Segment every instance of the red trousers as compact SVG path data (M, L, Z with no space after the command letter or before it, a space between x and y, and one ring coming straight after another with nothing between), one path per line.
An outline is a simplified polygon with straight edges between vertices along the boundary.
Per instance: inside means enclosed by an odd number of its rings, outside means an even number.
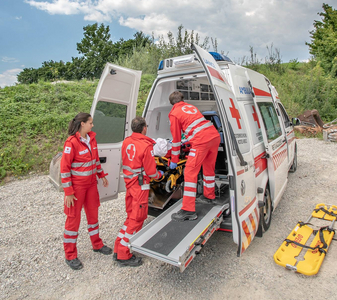
M81 217L81 212L83 205L86 214L88 225L88 232L92 243L93 249L99 249L103 247L103 243L99 235L98 213L98 209L100 204L99 200L99 196L97 188L97 182L87 186L73 186L74 190L74 195L79 200L74 200L74 206L68 207L64 206L64 211L67 216L65 224L64 238L63 240L64 244L65 256L67 260L71 260L77 258L77 250L76 243L78 235L78 230L80 225Z
M129 238L141 229L143 225L144 221L147 217L148 211L148 202L149 190L142 190L138 183L138 182L126 190L125 202L127 217L115 241L114 248L114 252L117 253L117 259L127 260L131 258L132 256L128 247Z
M215 165L218 152L218 148L220 143L220 136L217 137L208 142L208 143L196 145L192 145L186 164L184 172L184 192L183 196L182 209L188 211L195 211L195 202L197 190L197 184L198 174L202 166L203 170L203 190L204 196L210 199L215 199Z

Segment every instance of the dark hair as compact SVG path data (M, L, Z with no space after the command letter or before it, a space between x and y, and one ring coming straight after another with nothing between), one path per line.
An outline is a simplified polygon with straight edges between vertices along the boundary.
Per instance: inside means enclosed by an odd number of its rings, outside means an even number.
M170 100L171 105L173 105L184 100L184 97L182 93L178 91L174 91L176 92L171 93L169 97L169 102Z
M69 136L74 135L79 131L81 126L81 122L87 122L91 115L87 113L82 113L82 112L78 114L69 122L68 131Z
M141 117L137 117L133 119L131 124L131 128L133 132L140 133L142 132L144 127L146 126L146 122L144 118Z

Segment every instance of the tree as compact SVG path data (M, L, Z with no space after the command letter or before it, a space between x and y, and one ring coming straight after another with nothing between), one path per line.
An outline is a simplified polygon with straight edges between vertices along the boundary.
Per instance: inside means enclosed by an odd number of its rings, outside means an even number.
M331 73L332 76L337 76L337 11L327 4L323 3L322 7L324 11L317 14L322 17L321 21L314 20L314 30L310 31L311 43L306 43L309 47L310 54L312 54L316 60L320 61L323 68L327 73Z
M112 62L114 57L113 48L113 43L110 39L109 26L105 27L102 23L99 27L96 22L95 24L83 27L84 33L84 37L79 44L77 42L77 49L79 53L83 56L82 68L87 78L99 78L106 62Z

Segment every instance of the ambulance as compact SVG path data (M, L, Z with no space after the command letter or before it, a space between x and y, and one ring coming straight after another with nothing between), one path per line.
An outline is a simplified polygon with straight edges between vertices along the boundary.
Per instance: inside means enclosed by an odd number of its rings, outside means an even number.
M172 107L169 101L169 96L174 90L183 93L185 103L195 105L217 129L221 138L215 170L216 186L216 199L215 204L204 203L196 199L197 220L181 222L171 220L171 215L181 209L182 201L183 181L171 191L157 188L149 192L149 214L156 217L131 238L129 244L130 250L167 263L179 268L181 272L189 265L215 231L223 231L232 235L233 241L237 246L237 255L241 256L256 236L261 237L270 226L273 212L281 199L287 185L289 172L295 172L297 167L297 149L293 125L294 120L290 120L274 86L264 75L234 63L227 57L218 53L206 51L197 45L192 45L193 54L165 59L159 63L158 75L150 91L142 114L148 125L147 136L156 139L172 140L168 115ZM116 199L119 193L125 191L121 158L121 148L123 140L132 133L131 121L136 115L137 98L142 72L107 63L103 72L97 88L91 110L94 121L100 159L103 169L108 172L109 190L99 185L101 201ZM198 194L202 194L202 175L198 183Z

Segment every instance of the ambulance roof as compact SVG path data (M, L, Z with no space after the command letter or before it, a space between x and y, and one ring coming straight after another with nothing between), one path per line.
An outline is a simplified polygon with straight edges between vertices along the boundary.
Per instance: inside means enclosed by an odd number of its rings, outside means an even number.
M158 74L171 73L175 73L186 72L186 70L193 71L198 71L203 70L197 57L194 53L185 55L171 58L160 61L158 68ZM209 52L217 62L219 65L228 64L228 63L233 64L230 58L222 54L215 52Z

